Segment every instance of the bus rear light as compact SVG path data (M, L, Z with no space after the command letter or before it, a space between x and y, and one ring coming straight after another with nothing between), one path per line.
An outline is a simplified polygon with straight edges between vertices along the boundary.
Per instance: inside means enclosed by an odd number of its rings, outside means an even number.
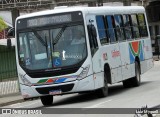
M32 86L32 83L24 76L26 75L19 74L20 77L24 85L31 86Z
M86 77L88 73L90 65L88 65L84 68L83 69L82 71L77 78L77 80L80 80Z

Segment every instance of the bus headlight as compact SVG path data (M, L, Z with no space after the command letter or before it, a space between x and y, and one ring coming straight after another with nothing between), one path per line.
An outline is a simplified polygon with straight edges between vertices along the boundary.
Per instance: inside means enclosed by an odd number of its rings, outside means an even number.
M88 65L84 68L83 69L82 71L77 78L77 80L80 80L86 77L88 73L90 65Z
M24 76L26 75L19 74L20 77L24 85L31 86L32 86L32 83Z

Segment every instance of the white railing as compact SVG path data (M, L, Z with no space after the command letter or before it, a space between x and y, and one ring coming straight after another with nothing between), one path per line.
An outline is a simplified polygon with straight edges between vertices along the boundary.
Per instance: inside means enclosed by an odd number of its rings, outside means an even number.
M10 81L0 82L0 96L1 96L14 93L18 93L19 91L18 81L16 80L12 81Z

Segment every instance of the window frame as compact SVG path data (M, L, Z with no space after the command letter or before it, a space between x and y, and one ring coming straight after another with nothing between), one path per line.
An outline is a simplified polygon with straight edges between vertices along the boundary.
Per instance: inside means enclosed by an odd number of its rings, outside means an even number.
M140 38L144 38L149 36L148 32L149 34L147 27L146 18L144 13L137 13L137 17L138 23L140 34ZM140 23L138 15L142 15L143 17L144 24L142 26ZM146 33L148 35L144 35L143 37L141 27L145 27Z
M96 15L96 21L97 27L99 38L101 45L104 45L109 43L109 40L107 30L107 25L105 20L105 16L103 15ZM100 34L99 31L100 29L98 27L97 17L100 17L101 16L103 21L104 27L104 29L103 29L105 33L106 37L107 38L100 38ZM106 39L106 42L102 42L101 39L105 41ZM101 28L101 30L102 30L102 29Z
M134 39L133 36L132 23L131 18L131 14L123 14L122 17L123 17L124 29L126 40L130 40L129 41ZM127 22L128 21L124 22L125 15L126 16L128 16L129 20L128 25L129 23L129 26L125 26L125 22L126 24ZM127 34L125 33L127 33L126 30L128 28L130 32L130 37L132 38L127 38Z
M136 13L132 13L134 14L131 14L131 22L132 24L131 23L132 27L131 25L132 28L133 33L132 31L133 34L133 38L136 39L136 40L140 38L140 31L139 27L138 18ZM134 32L134 28L135 26L138 30L138 37L135 37ZM136 20L136 24L137 26L134 25L133 22L134 24L132 16L135 16Z
M118 33L117 35L117 39L119 42L123 42L126 41L126 37L124 27L124 23L122 14L114 14L114 19L116 23L115 17L118 16L119 17L118 20L120 18L122 25L119 26L121 27L116 28L118 27L115 27L116 31L116 33L117 33L117 29L120 29L121 30L120 34L121 33L124 38L124 39L119 40L118 35Z
M116 30L115 25L115 21L114 16L115 15L105 15L105 18L107 26L107 32L109 41L109 43L113 44L111 43L117 43L118 41ZM111 41L111 39L109 39L110 38L109 35L109 30L113 30L114 35L113 33L114 39L114 41ZM109 24L108 20L108 16L110 16L111 20L114 21L114 24L112 21L111 26L113 27L109 28L108 24L109 26L108 22Z

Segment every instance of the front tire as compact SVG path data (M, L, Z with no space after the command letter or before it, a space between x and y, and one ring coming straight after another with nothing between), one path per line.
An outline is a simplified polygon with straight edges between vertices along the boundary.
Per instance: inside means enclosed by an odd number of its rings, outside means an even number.
M53 101L53 96L52 95L48 95L46 96L41 96L40 98L43 105L46 106L52 105Z
M101 88L97 90L96 91L96 95L100 98L108 96L108 86L107 77L105 73L104 74L104 86Z

